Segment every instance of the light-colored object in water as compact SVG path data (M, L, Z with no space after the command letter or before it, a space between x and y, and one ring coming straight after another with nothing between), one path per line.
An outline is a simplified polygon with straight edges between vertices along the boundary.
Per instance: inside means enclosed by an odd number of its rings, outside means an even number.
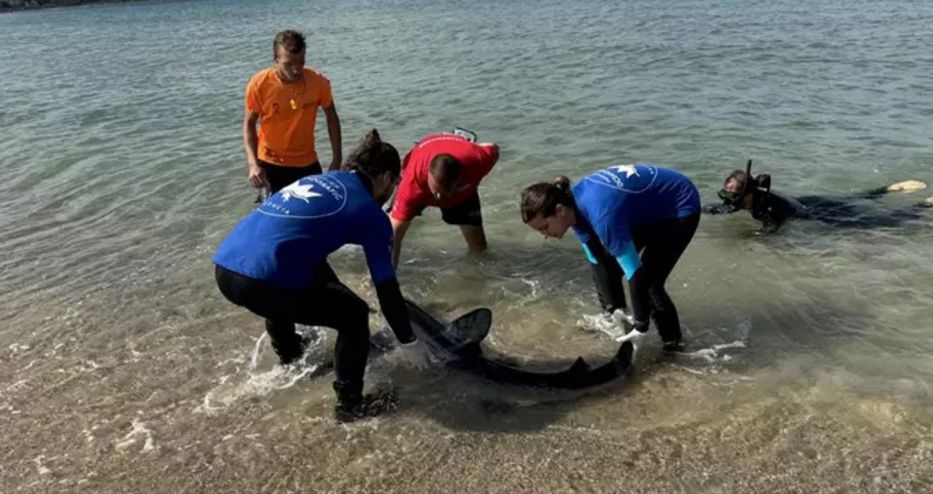
M624 328L629 328L634 326L634 319L633 315L628 314L622 309L617 309L612 313L612 318L616 324Z
M626 334L622 336L615 338L615 341L621 343L629 341L636 343L642 339L646 334L645 332L642 332L636 329L633 329Z
M888 192L910 192L925 189L927 186L927 184L921 181L915 180L906 180L889 185L887 189Z
M930 196L924 200L922 204L927 207L933 207L933 196Z

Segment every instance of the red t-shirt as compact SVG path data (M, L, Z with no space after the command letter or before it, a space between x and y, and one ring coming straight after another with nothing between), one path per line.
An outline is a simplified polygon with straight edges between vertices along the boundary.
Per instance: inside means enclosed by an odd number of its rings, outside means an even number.
M492 169L499 157L498 149L492 145L480 145L453 134L435 134L423 138L404 158L401 182L398 188L391 213L392 218L399 221L411 221L425 206L453 207L467 199L475 193L480 182ZM429 163L439 154L450 154L461 163L461 179L457 191L450 197L442 201L435 199L428 186Z

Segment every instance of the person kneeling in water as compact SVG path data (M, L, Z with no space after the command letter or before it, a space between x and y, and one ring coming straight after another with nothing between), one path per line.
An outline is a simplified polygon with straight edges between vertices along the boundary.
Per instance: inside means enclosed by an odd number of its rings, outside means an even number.
M732 213L741 210L749 210L754 218L763 223L758 233L775 233L790 217L820 221L834 226L860 228L895 226L906 220L919 218L916 209L933 207L933 196L909 208L898 209L888 214L867 214L858 207L858 200L875 199L892 192L910 192L926 188L926 183L915 180L909 180L870 190L847 197L831 198L816 196L789 197L771 190L771 175L763 174L753 177L750 172L752 161L748 160L745 171L735 170L726 177L723 187L717 194L724 204L706 205L702 211L707 214Z
M537 183L524 188L521 198L522 220L546 238L561 238L572 226L594 271L594 277L603 307L610 312L625 305L621 284L622 270L629 283L633 307L634 329L618 341L625 341L642 336L649 328L649 318L653 319L667 351L682 349L682 336L677 309L663 286L674 266L692 239L700 219L700 199L697 189L688 178L675 170L644 164L613 166L589 175L571 188L569 179L559 176L550 183Z
M333 386L339 399L334 413L339 421L355 420L365 415L363 395L364 376L370 342L368 305L339 280L327 262L328 255L347 244L362 245L383 314L406 352L415 360L427 354L422 345L417 343L391 261L392 229L380 205L391 195L400 177L400 158L395 148L382 140L374 128L345 162L345 170L302 178L277 192L240 222L220 245L214 258L218 288L227 299L266 319L266 330L282 364L292 363L302 355L305 346L295 331L295 323L332 327L338 331L335 352L336 379Z

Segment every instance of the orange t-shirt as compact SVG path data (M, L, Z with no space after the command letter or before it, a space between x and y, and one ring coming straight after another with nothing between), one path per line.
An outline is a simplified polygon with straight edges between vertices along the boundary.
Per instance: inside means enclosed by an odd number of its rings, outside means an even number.
M252 77L247 86L245 94L246 111L257 112L260 116L258 138L258 159L275 165L296 167L308 165L318 160L315 148L315 127L318 107L330 108L333 104L330 81L317 71L304 67L304 78L294 83L286 84L281 81L273 67L261 71Z

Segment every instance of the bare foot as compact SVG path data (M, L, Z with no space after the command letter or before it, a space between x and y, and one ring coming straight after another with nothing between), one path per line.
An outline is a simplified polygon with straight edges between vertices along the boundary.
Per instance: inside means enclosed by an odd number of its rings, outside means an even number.
M921 181L915 180L907 180L892 184L887 187L887 192L910 192L927 188L927 184Z

